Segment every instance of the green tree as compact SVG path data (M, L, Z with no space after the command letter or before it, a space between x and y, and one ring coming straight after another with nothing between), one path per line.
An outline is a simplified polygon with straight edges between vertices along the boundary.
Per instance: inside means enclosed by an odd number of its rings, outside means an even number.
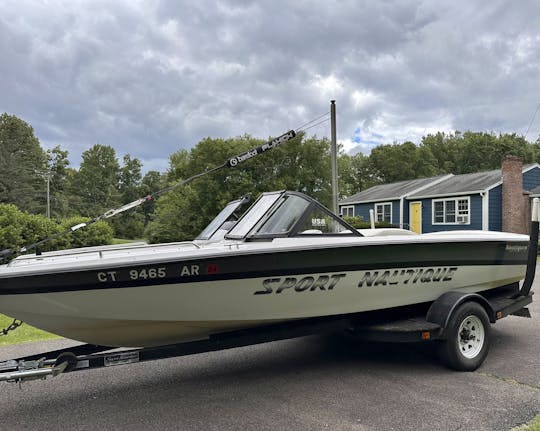
M60 146L57 146L52 149L47 150L47 170L46 175L49 176L50 186L50 196L51 216L55 218L62 218L68 216L70 212L68 197L68 190L69 186L68 179L68 167L70 163L68 159L68 151L60 149Z
M331 197L330 176L330 145L328 139L307 138L301 135L287 143L248 161L233 169L225 168L192 182L188 188L184 187L166 195L157 201L154 220L148 225L146 234L152 242L193 239L204 227L223 207L226 203L250 192L254 198L264 191L284 189L302 191L328 205ZM266 142L246 135L232 139L204 139L188 152L183 149L170 157L170 166L167 176L168 183L172 184L196 174L220 165L229 158Z
M141 196L147 196L164 188L165 184L164 179L164 175L157 171L148 171L142 179L141 184ZM144 216L145 220L144 222L145 226L152 220L155 208L155 200L153 199L146 202L142 205L142 209Z
M119 172L119 190L123 202L130 202L140 197L141 191L141 185L142 175L141 171L142 169L142 164L140 160L136 158L133 158L128 154L123 157L123 164Z
M352 171L346 179L346 184L349 184L343 189L348 190L347 194L343 193L344 196L349 196L371 187L382 182L378 172L374 166L370 157L358 152L356 155L350 157L351 171ZM347 157L345 155L341 157Z
M120 169L118 189L120 196L120 200L122 204L128 203L140 198L143 193L141 184L142 176L142 164L140 160L127 154L123 158L123 164ZM117 235L122 238L126 238L130 239L141 238L145 227L145 215L141 207L125 212L120 215L115 217L110 220Z
M72 179L72 193L77 196L78 205L77 209L78 213L89 217L93 217L101 214L105 211L119 205L120 199L118 190L120 169L116 156L115 151L112 147L98 144L82 153L82 161L79 169Z
M373 149L370 156L370 161L375 171L382 181L387 183L405 180L432 176L436 174L435 159L429 148L420 148L411 142L406 142L402 144L382 145Z
M42 176L46 169L46 155L40 146L39 140L35 137L33 129L30 125L15 116L5 113L0 116L0 203L11 203L24 210L37 213L44 213L46 184Z
M459 132L447 135L441 132L434 134L429 134L423 137L420 147L429 149L434 158L434 167L437 173L438 174L451 173L456 172L458 163L459 153L461 150L461 144L462 140Z
M496 135L492 133L467 131L463 133L448 134L440 133L425 136L419 148L429 148L435 159L434 165L438 173L451 173L458 174L471 173L488 170L499 169L503 158L507 155L516 155L520 157L527 163L539 161L540 149L537 145L527 142L524 137L513 134L502 134Z

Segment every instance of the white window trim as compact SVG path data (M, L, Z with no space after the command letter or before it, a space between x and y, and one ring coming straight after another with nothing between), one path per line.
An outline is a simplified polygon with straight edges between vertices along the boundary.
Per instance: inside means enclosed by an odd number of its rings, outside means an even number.
M374 210L375 222L384 222L384 220L379 220L378 218L377 207L382 206L383 206L383 218L384 216L384 206L386 205L390 205L390 219L389 223L392 224L393 220L393 203L391 202L379 202L381 203L376 203L374 206Z
M432 225L471 225L471 207L470 196L460 196L458 197L432 199ZM468 205L467 214L467 222L435 222L435 202L441 202L454 201L455 205L456 217L457 220L458 204L458 200L466 200ZM444 218L446 221L446 204L444 207L445 212L444 213Z
M344 214L344 210L348 210L352 209L352 216L350 217L354 217L354 212L355 206L353 205L349 205L345 206L341 206L340 210L340 214L343 216L350 216Z

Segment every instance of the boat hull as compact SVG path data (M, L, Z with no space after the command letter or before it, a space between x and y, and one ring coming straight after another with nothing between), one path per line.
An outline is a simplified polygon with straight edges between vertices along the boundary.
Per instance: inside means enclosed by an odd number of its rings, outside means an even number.
M4 295L0 298L2 312L48 331L70 338L100 345L132 347L161 345L206 338L215 333L297 319L358 313L433 301L446 291L478 292L517 282L524 277L525 264L502 263L497 265L476 265L396 267L368 268L350 271L313 272L270 274L260 277L221 279L125 287Z
M358 313L433 301L447 291L479 292L514 283L525 277L528 237L514 234L482 232L473 234L402 236L379 238L352 237L314 238L281 238L266 242L227 242L203 246L167 245L114 248L99 248L22 257L0 269L0 312L45 330L70 338L99 345L132 347L160 345L205 338L215 333L291 320Z

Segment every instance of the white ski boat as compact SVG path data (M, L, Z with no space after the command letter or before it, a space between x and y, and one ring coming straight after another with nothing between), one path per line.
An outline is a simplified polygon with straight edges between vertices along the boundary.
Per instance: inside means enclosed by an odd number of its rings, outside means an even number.
M95 247L21 256L0 267L0 312L56 334L93 344L129 347L156 346L206 338L220 332L316 317L346 315L434 301L447 291L480 292L515 283L525 277L529 236L501 232L471 231L436 233L419 235L400 229L382 229L357 231L317 202L301 193L282 191L263 194L238 221L232 223L233 215L243 201L231 202L196 240L189 242L150 245L140 244Z

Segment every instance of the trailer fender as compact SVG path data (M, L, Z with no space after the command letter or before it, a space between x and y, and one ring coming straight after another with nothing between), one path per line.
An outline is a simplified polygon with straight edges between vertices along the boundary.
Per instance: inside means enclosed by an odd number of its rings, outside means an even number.
M471 301L479 303L485 310L491 323L495 323L496 319L495 312L487 299L480 295L475 293L467 293L454 291L450 291L441 295L430 307L426 315L426 319L428 322L437 324L443 328L443 332L447 327L449 321L454 311L462 304L466 302Z

